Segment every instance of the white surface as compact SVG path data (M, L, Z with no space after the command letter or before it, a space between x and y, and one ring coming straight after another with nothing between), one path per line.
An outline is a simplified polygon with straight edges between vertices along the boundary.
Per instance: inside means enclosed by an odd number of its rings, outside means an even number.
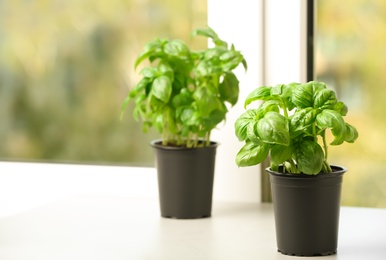
M268 204L238 203L227 203L213 202L213 218L193 220L180 220L159 218L158 202L153 199L134 199L129 196L104 193L78 195L21 213L0 219L0 259L13 260L78 260L118 260L122 259L145 260L229 260L262 259L266 260L277 259L299 259L282 255L276 251L275 233L272 206ZM386 259L386 210L353 208L342 208L338 253L337 255L324 257L312 257L312 259L368 260L379 259Z
M44 205L52 201L63 198L82 193L99 192L104 192L127 195L132 197L149 198L158 198L157 174L155 168L144 168L112 166L79 165L63 164L28 163L0 162L0 217L7 216L33 208L40 205Z
M292 82L305 82L307 69L306 62L307 55L306 42L306 29L307 25L306 20L306 5L307 1L303 0L270 0L265 2L265 19L264 23L265 33L264 42L265 54L265 62L264 66L265 70L264 84L268 85L285 84Z

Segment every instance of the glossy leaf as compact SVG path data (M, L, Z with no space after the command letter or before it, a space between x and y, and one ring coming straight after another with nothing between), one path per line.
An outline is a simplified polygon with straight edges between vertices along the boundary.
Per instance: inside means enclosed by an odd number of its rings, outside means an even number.
M160 74L158 70L152 67L145 67L147 68L143 68L140 73L145 77L151 79L156 77Z
M312 124L315 122L318 111L318 110L317 110L310 107L298 110L297 110L291 118L290 123L290 129L292 133L296 132L297 131L302 131L307 128Z
M346 127L345 122L341 114L334 110L324 110L319 114L317 115L316 120L316 125L321 129L331 129L332 134L334 135L335 139L331 144L340 144L343 140L344 142Z
M314 108L327 109L333 109L336 103L337 103L337 99L334 91L330 89L322 89L317 92L316 93L314 99Z
M311 175L315 175L321 172L323 166L324 158L324 154L322 149L318 143L313 141L306 140L296 145L294 152L298 168L302 173Z
M288 120L280 114L276 112L268 112L263 118L258 121L257 126L257 130L258 134L262 141L267 143L276 144L289 145L290 141Z
M176 56L181 59L185 59L189 58L189 50L185 43L180 40L170 40L172 41L168 41L164 46L164 52L169 55L174 56Z
M276 165L281 165L279 164L285 163L283 162L292 158L293 150L292 146L288 146L276 144L277 145L273 145L270 153L271 157L271 162Z
M182 89L180 93L174 96L172 102L174 108L185 107L190 105L193 101L192 93L188 90L186 89Z
M247 96L246 101L245 99L244 107L248 106L251 102L258 100L267 100L272 99L270 95L271 95L271 87L267 86L263 86L256 89Z
M232 73L226 73L226 74L223 80L220 84L219 87L219 91L221 99L230 103L232 106L236 104L238 100L239 88L239 82L236 76Z
M338 102L334 105L333 111L334 110L338 112L343 116L346 116L348 112L348 108L347 107L343 102L340 101Z
M167 103L168 102L171 95L172 89L172 84L169 78L165 76L162 76L157 78L153 81L152 88L152 95L165 103Z
M248 125L256 121L257 121L257 116L259 112L259 110L257 109L252 109L245 111L235 122L235 133L239 140L242 141L246 140L247 138L247 129Z
M260 163L268 156L269 150L269 145L263 142L257 143L249 141L240 150L236 156L236 163L239 167L252 166Z
M358 137L358 132L356 128L351 125L347 123L346 123L345 140L346 142L350 143L354 143L355 141Z

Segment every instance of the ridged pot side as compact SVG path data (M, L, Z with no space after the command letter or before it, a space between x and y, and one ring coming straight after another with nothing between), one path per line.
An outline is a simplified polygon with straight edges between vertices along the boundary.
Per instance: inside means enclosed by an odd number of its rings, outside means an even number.
M193 148L166 146L162 146L159 141L153 141L151 144L155 151L156 157L156 164L158 179L159 195L161 216L169 218L186 219L202 218L211 216L214 174L217 143L212 142L210 146L206 147Z
M336 166L332 166L333 172L324 174L313 175L297 174L285 174L273 171L268 168L266 170L270 175L275 218L277 243L278 251L286 255L303 256L309 256L328 255L335 254L337 250L340 206L341 188L343 175L346 171L345 167Z

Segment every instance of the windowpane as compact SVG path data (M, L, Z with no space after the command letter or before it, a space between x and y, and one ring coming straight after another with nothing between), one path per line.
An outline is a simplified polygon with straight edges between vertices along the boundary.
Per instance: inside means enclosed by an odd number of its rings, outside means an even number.
M386 2L382 0L369 1L365 0L346 1L324 0L317 2L317 26L316 63L317 79L325 82L336 89L339 96L349 106L348 121L357 127L359 132L359 137L354 145L346 145L335 147L330 147L329 157L331 162L347 166L348 170L343 185L342 204L347 205L381 207L386 207L386 175L383 167L386 162L386 119L385 115L386 105L386 93L385 89L386 83Z
M123 121L119 120L121 104L130 89L138 80L138 72L133 69L134 61L145 43L157 37L181 38L194 48L203 48L207 45L204 39L192 41L189 36L191 29L207 25L207 9L206 0L120 0L98 1L90 0L72 1L0 1L0 159L5 160L68 162L77 163L106 163L140 165L152 165L152 152L148 145L149 140L158 137L158 133L142 134L141 125L132 119L130 106L127 110Z

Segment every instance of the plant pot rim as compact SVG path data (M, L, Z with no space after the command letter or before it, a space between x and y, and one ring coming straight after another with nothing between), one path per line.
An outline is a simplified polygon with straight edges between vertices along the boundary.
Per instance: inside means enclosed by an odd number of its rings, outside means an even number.
M270 174L275 176L284 178L301 179L321 179L334 177L342 175L346 172L347 172L347 168L346 168L342 166L335 165L331 165L331 167L333 171L330 173L321 173L314 175L303 174L303 173L298 174L288 173L284 173L276 171L271 170L269 166L264 170ZM280 169L283 166L279 166Z
M189 148L185 146L178 146L166 145L168 146L162 145L162 139L155 139L150 142L150 145L154 148L168 150L190 150L206 148L217 148L219 145L219 143L214 141L210 141L210 145L209 146L201 147L195 147Z

